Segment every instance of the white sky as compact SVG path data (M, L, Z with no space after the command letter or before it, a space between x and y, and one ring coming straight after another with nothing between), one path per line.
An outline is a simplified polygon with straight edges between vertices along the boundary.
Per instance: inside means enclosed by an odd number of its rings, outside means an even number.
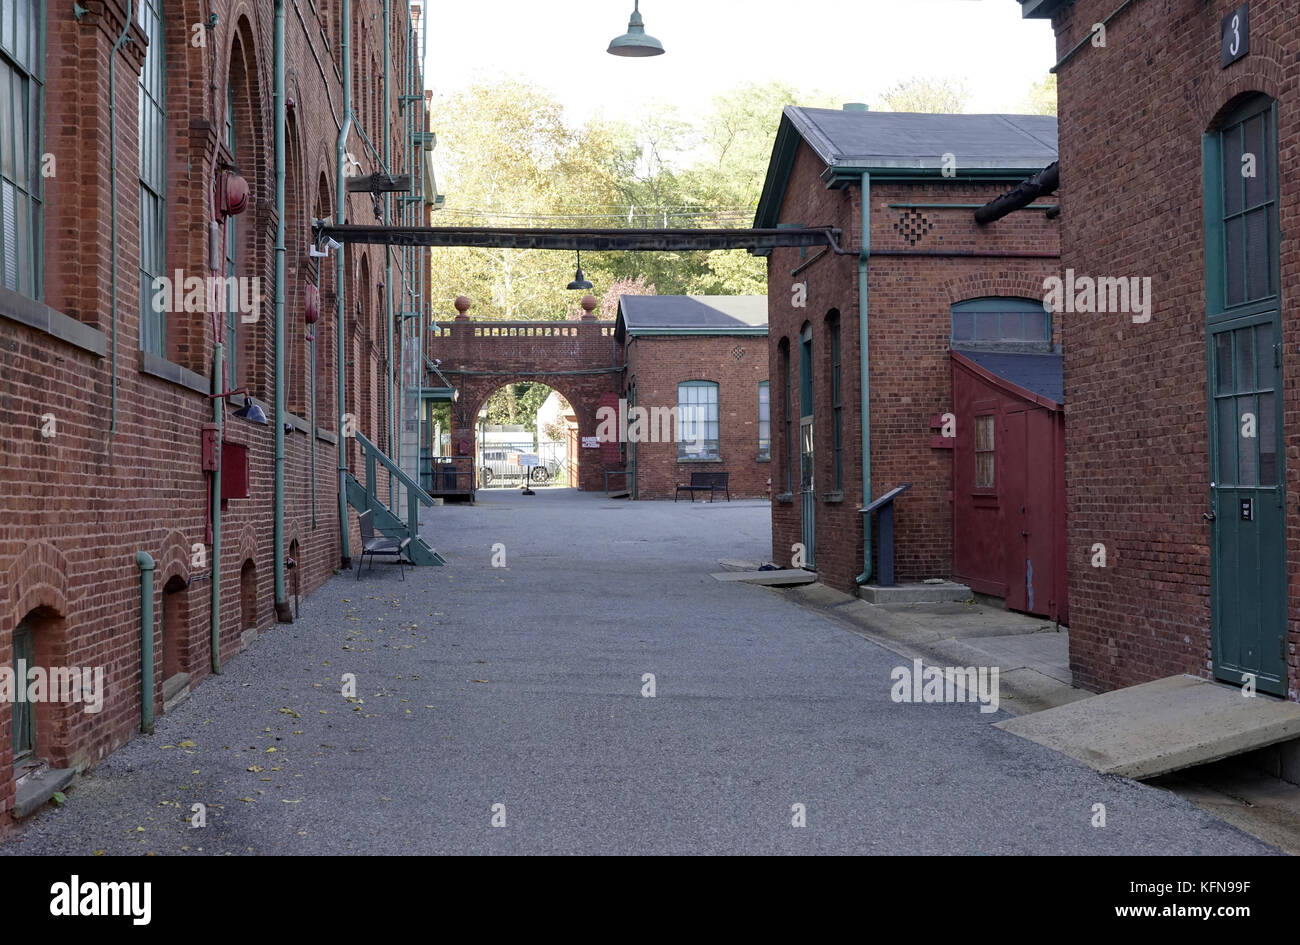
M712 97L744 82L782 79L800 88L821 90L848 101L875 102L881 92L900 80L916 76L962 78L971 94L968 112L1013 112L1031 84L1045 77L1056 56L1049 20L1023 20L1015 0L641 0L646 32L662 41L667 54L646 59L618 58L604 52L611 38L625 32L633 0L488 0L428 2L431 17L425 75L427 85L440 95L479 80L505 76L522 77L548 90L564 105L569 122L579 123L601 112L606 118L634 120L656 100L674 103L686 118L707 112Z

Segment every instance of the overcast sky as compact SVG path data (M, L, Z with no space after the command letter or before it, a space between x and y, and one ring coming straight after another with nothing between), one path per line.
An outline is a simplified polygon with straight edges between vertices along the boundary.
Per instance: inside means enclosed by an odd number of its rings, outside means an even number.
M647 59L619 58L604 52L611 38L625 32L633 0L480 0L476 2L431 3L425 83L441 95L480 79L508 76L524 78L551 91L564 104L569 121L579 123L592 116L633 120L656 99L676 104L686 116L707 111L711 97L744 82L779 78L803 89L819 89L848 101L873 102L896 81L915 76L941 76L962 79L971 93L968 112L1013 112L1031 84L1044 77L1055 60L1055 44L1048 20L1024 21L1014 0L641 0L647 33L662 41L667 54Z

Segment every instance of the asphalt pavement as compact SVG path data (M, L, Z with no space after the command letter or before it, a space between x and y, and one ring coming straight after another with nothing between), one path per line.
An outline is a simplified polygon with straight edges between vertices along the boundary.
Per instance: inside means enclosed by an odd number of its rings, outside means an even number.
M0 853L296 854L513 853L1250 854L1274 850L1167 791L1095 772L1062 755L993 727L1006 713L983 713L977 704L895 703L890 673L909 662L777 590L713 580L720 559L769 558L768 506L760 502L634 502L553 489L481 491L475 506L448 505L424 511L424 533L450 564L406 573L381 561L358 582L342 573L303 603L299 622L275 627L158 721L153 735L137 737L77 780L62 807L50 807L21 824ZM356 697L344 695L345 673L356 678ZM199 803L207 825L191 826Z

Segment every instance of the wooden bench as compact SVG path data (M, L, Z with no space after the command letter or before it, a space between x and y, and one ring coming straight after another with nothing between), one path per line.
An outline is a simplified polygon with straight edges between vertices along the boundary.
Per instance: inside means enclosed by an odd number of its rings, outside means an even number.
M729 490L729 473L725 471L703 471L699 472L691 472L690 484L677 484L673 501L677 501L678 494L682 491L688 491L693 503L695 491L708 491L712 502L716 490L723 490L726 495L728 501L730 501Z

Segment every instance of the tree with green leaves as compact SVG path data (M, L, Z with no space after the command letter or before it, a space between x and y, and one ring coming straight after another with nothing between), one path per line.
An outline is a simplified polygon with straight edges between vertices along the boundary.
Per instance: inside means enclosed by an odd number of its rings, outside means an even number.
M885 111L942 114L954 114L964 112L971 95L961 80L947 78L927 78L915 77L898 82L883 93L877 108Z

